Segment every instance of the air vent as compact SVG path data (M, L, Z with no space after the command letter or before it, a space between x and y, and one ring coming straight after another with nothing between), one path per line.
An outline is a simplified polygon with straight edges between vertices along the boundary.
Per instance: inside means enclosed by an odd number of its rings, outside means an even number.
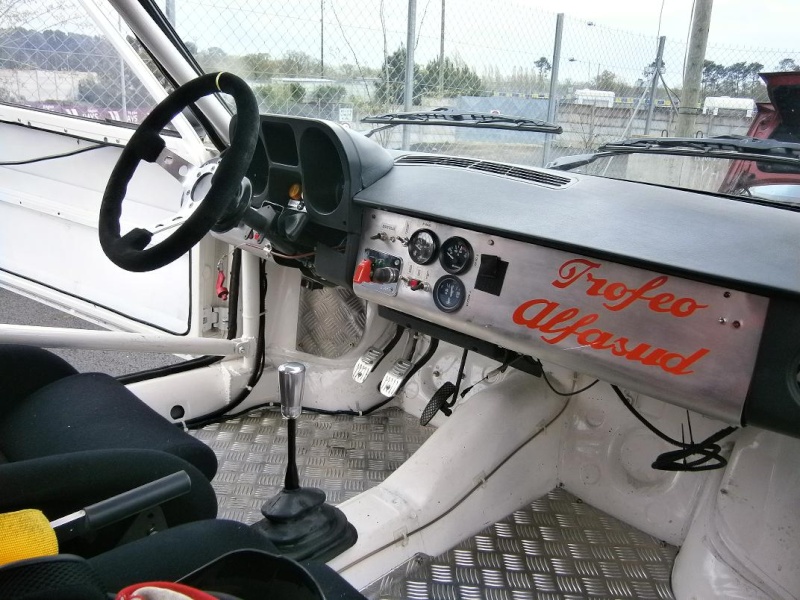
M397 159L395 164L418 165L428 165L447 166L481 171L555 188L562 188L573 182L571 178L552 174L548 172L513 166L505 164L479 160L445 156L427 155L406 155Z
M413 164L436 165L451 166L455 167L466 168L481 161L472 159L444 156L420 155L409 155L399 158L396 162L399 164Z

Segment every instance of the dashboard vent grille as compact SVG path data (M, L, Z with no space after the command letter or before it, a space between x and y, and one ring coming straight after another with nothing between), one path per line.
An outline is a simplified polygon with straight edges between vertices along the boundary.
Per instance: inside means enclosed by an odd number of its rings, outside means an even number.
M445 156L421 155L406 155L397 159L395 164L416 165L430 165L447 166L482 171L502 176L526 181L554 188L561 188L573 182L571 178L552 174L547 172L487 161Z
M464 158L444 156L416 155L401 156L397 161L398 164L415 164L453 166L454 167L467 168L479 162L478 160Z

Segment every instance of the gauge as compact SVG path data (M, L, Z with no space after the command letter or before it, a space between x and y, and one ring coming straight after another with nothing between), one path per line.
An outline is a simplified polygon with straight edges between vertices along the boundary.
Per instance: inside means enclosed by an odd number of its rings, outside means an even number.
M443 242L440 257L440 263L444 270L452 274L458 274L466 272L472 264L473 258L473 251L471 246L464 238L458 237L452 237Z
M433 293L434 302L438 308L444 312L454 312L460 309L466 298L466 288L460 279L452 275L445 275L438 280L434 286Z
M428 229L421 229L414 232L411 236L408 243L408 250L411 260L416 263L422 265L426 265L430 263L435 259L436 253L439 247L439 242L438 238L434 232Z

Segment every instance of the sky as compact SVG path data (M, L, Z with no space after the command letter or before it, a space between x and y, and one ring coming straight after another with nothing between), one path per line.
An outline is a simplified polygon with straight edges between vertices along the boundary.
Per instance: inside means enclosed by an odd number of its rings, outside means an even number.
M712 20L708 45L743 46L782 49L800 49L798 30L798 20L800 16L800 2L796 0L717 0L713 3ZM655 36L658 30L659 15L662 8L662 0L604 0L559 0L555 11L556 3L539 0L527 0L530 6L553 12L560 12L613 28L638 32ZM693 0L664 0L660 34L672 39L686 39L693 4Z

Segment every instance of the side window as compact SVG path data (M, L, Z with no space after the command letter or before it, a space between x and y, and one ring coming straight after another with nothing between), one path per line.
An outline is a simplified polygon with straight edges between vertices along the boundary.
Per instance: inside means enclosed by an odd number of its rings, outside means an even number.
M102 29L78 0L62 0L55 2L46 0L0 1L0 102L85 118L135 124L140 122L156 104L144 84L104 34ZM121 32L133 49L153 71L151 63L123 21L111 13L111 8L103 2L96 5L107 21L107 25Z

